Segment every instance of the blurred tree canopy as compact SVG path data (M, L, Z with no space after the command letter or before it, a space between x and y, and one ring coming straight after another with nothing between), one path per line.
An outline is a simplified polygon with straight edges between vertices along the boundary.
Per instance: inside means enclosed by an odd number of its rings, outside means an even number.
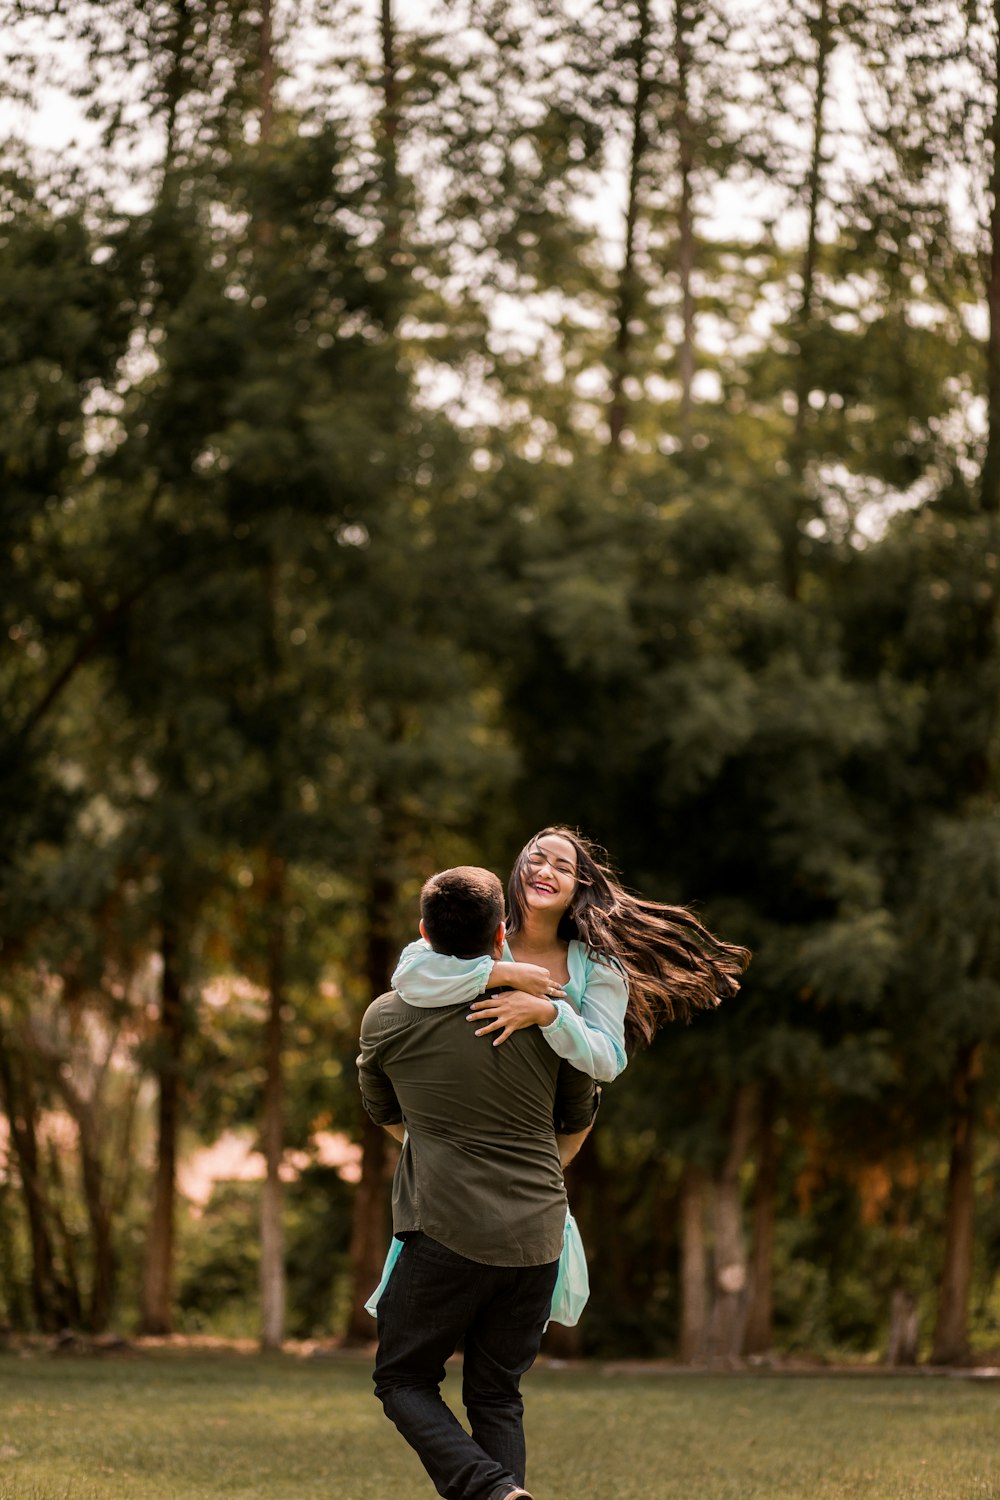
M352 1072L358 1019L415 926L418 885L436 867L468 860L505 869L534 828L564 820L603 842L631 888L692 905L755 956L738 999L686 1029L669 1028L605 1095L600 1124L570 1176L595 1285L589 1316L562 1348L712 1358L902 1347L889 1309L917 1308L921 1354L955 1362L999 1339L996 1097L1000 1027L997 576L1000 553L1000 25L987 4L795 0L767 17L740 0L459 1L261 0L0 0L0 533L0 808L0 1320L15 1328L262 1328L262 1336L372 1337L362 1306L386 1248L387 1143L361 1116ZM263 1180L219 1186L206 1205L179 1198L179 1164L234 1130L261 1146ZM53 97L78 113L78 140L45 143ZM329 1140L356 1144L358 1182L330 1167Z

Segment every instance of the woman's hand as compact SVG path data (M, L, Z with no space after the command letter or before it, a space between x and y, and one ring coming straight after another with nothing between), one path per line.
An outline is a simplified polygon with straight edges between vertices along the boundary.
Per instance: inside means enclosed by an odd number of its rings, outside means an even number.
M552 980L548 969L540 965L511 961L496 961L490 973L488 987L507 986L528 996L546 999L565 998L565 992L559 983Z
M515 990L475 1001L467 1018L470 1022L485 1020L490 1023L477 1028L475 1035L480 1036L500 1031L494 1039L493 1045L498 1046L508 1039L515 1031L535 1025L549 1025L558 1013L554 1002Z

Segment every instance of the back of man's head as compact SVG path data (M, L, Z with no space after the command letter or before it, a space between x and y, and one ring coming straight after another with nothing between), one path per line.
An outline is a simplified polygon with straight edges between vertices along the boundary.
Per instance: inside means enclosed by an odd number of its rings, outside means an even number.
M504 915L504 898L501 883L493 873L480 867L460 866L437 873L426 882L421 892L420 902L422 929L427 940L435 951L461 958L471 958L493 953L499 927Z

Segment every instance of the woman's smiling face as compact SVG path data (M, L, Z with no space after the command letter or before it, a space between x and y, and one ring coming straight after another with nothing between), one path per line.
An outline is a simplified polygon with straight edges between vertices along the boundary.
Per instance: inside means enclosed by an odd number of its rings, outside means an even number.
M577 856L575 847L569 839L557 834L544 834L535 840L525 855L522 876L522 887L525 904L533 909L566 910L572 899L577 885Z

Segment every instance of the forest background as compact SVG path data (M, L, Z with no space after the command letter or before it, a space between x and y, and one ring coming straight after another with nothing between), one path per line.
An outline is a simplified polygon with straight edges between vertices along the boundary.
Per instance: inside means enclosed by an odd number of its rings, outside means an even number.
M493 0L262 0L2 0L4 141L0 177L0 681L0 1323L12 1330L200 1331L367 1341L374 1329L362 1307L386 1250L391 1145L362 1117L353 1067L359 1017L415 928L418 885L436 867L472 860L503 872L534 828L564 820L604 843L628 886L685 903L755 955L740 997L687 1028L669 1027L605 1094L598 1127L570 1175L595 1287L585 1322L554 1349L725 1360L772 1350L964 1362L1000 1345L998 633L1000 490L1000 1ZM232 1174L199 1199L180 1192L185 1164L220 1140L258 1147L256 1175ZM42 148L38 122L61 96L87 115L85 147Z

